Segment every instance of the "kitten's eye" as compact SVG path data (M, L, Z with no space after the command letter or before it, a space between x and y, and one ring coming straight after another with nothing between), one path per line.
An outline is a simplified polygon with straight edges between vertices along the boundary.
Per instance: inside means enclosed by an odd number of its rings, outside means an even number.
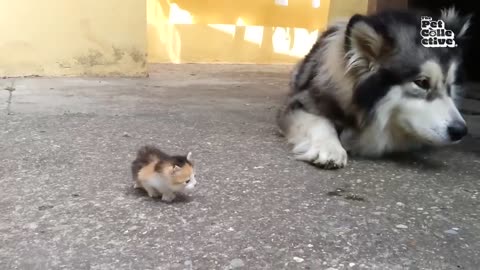
M420 78L422 79L418 79L413 82L419 87L425 90L429 90L430 88L430 83L428 79L426 78Z
M191 180L190 179L186 181L187 185Z

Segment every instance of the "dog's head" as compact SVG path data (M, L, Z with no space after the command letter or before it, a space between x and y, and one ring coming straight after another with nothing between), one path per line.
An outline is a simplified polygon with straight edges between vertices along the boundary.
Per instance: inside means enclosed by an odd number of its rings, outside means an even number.
M433 145L444 145L459 141L467 134L467 127L455 103L456 96L462 85L462 50L469 25L469 17L461 17L453 8L441 12L440 16L431 16L431 22L423 22L429 18L406 12L388 12L372 16L355 15L347 24L345 45L347 73L355 86L353 97L353 101L357 108L364 113L366 126L373 117L378 121L383 121L386 128L422 143ZM442 47L430 47L439 42L450 45ZM430 39L432 29L437 35L437 39ZM422 23L425 29L422 33ZM447 41L453 35L453 40Z

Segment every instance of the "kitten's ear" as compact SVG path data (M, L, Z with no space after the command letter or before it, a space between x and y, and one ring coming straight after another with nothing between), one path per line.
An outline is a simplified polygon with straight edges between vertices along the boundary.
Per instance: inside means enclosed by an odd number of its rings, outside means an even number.
M170 174L173 175L174 175L181 170L181 167L177 165L173 165L172 163L172 166L170 168Z
M188 152L187 156L186 157L187 161L192 162L192 152Z

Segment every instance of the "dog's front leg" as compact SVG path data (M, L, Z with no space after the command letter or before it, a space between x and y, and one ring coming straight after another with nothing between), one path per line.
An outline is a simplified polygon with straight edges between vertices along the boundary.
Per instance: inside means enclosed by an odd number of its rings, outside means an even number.
M307 161L326 169L335 169L344 167L347 163L347 153L340 143L338 134L333 124L328 118L321 116L308 113L302 110L296 110L287 115L288 130L286 135L289 143L293 144L293 152L297 160Z

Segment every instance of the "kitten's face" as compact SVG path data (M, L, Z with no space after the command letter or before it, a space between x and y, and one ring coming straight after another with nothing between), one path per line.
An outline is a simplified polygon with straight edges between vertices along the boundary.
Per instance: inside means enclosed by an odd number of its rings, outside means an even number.
M187 162L182 165L184 166L173 165L171 173L171 187L173 191L178 191L188 192L193 190L196 184L195 173L194 171L192 158L191 157L193 153L189 152L186 157Z
M176 166L173 170L172 176L171 180L172 190L177 192L182 191L189 191L193 190L196 184L196 182L194 170L193 165L187 163L184 166L180 167Z

